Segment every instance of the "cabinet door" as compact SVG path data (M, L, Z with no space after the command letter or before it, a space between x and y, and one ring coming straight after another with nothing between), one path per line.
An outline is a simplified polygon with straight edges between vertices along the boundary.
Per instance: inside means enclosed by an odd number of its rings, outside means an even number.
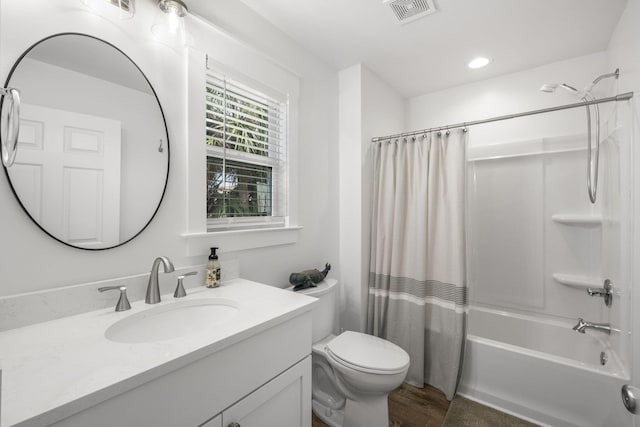
M290 427L311 427L311 357L309 356L276 377L223 412L223 426L242 427L262 427L267 426Z

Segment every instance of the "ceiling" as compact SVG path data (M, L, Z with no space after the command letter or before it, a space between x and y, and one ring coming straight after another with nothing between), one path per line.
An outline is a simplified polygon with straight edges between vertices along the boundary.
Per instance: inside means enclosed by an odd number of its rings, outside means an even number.
M604 50L628 0L435 0L438 12L404 25L399 24L390 7L381 0L241 0L244 4L272 23L306 49L336 69L342 69L358 63L365 65L404 96L409 97L529 68L561 60ZM493 62L485 68L472 71L465 64L474 57L480 55L492 58ZM209 9L203 8L200 15L215 22L215 16L207 17ZM201 0L190 0L190 8L196 9Z
M110 45L92 37L70 34L50 38L36 45L26 57L84 74L119 85L153 95L151 87L142 73L132 61L121 52Z

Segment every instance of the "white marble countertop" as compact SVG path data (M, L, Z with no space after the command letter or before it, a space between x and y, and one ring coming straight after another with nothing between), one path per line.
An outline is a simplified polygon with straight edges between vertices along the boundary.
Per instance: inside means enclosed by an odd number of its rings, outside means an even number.
M119 319L176 301L171 294L163 295L161 304L148 305L141 301L132 303L132 310L116 313L113 308L99 310L10 330L0 333L0 363L2 367L1 412L0 426L46 426L191 363L309 310L315 299L288 291L242 279L233 279L214 289L200 288L188 290L189 295L179 301L203 298L228 298L239 302L239 315L204 331L171 340L148 343L119 343L108 340L104 335L105 330Z

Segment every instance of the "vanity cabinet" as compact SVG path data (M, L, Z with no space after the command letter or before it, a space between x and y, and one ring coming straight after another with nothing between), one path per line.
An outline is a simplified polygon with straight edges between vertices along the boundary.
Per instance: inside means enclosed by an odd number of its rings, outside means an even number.
M97 392L95 405L53 424L57 427L103 427L122 426L187 427L191 426L222 427L237 422L241 427L262 426L272 426L311 427L311 310L275 324L271 322L258 326L250 337L245 337L211 353L206 347L185 355L189 360L183 367L163 373L149 372L151 380L135 388L127 387L127 381L115 385L109 389L114 395L106 400ZM62 410L73 411L73 401ZM131 346L131 357L135 357L135 346ZM154 369L161 371L164 367L160 366ZM121 393L117 393L118 388L124 389Z
M262 427L267 426L294 427L309 426L311 422L310 410L311 400L311 355L267 383L227 409L217 416L200 427Z

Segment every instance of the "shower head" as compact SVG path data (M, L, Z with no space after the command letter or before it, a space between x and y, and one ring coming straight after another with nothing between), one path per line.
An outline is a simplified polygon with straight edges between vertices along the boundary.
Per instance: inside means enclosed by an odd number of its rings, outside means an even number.
M555 83L551 84L544 83L540 88L540 91L548 93L554 93L558 86L559 85Z
M612 78L618 79L620 72L618 68L614 72L606 74L602 74L595 79L587 86L583 90L579 90L572 86L568 84L564 83L560 84L556 83L546 83L541 86L540 90L547 93L554 93L558 87L561 87L569 93L579 98L584 99L592 99L594 98L591 92L594 87L603 79Z
M577 89L565 83L563 83L559 86L561 87L570 93L575 95L579 95L580 93Z
M572 86L565 83L559 84L555 83L549 84L548 83L541 86L540 90L547 93L554 93L559 86L569 93L576 96L581 97L582 93L578 90Z

